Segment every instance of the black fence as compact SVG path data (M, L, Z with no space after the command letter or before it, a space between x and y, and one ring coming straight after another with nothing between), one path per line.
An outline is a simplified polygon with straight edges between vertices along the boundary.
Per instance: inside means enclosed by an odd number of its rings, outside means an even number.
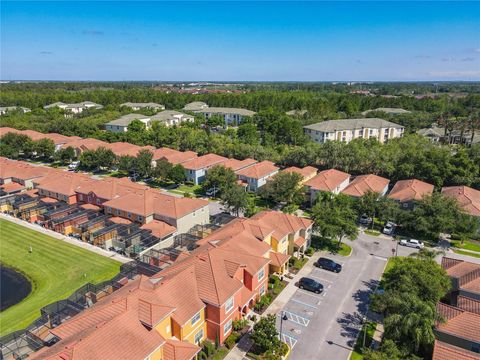
M121 265L120 271L116 276L111 279L98 284L88 283L78 289L67 298L53 303L43 307L40 311L41 315L26 328L11 333L0 338L0 360L7 359L25 359L32 353L40 349L45 346L50 346L58 341L48 330L54 328L69 319L77 315L87 308L91 307L95 302L104 297L121 288L125 283L125 278L130 280L139 275L152 276L161 269L151 265L137 261L133 261Z

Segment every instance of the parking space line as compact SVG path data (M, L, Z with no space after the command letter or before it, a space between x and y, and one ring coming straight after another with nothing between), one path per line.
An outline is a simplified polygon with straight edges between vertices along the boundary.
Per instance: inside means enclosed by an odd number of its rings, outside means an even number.
M337 277L341 274L339 273L332 272L324 269L318 268L313 269L322 273L322 274L327 273Z
M296 344L298 340L295 338L283 332L282 334L281 332L282 341L287 343L289 345L290 349L293 349Z
M318 276L310 274L309 276L315 279L317 279L325 282L332 283L333 283L333 281L327 280Z
M316 309L318 309L318 307L304 302L294 299L289 300L297 303L298 303L302 305Z
M320 295L315 295L311 294L305 290L301 289L296 290L300 292L303 294L314 298L317 299L322 295L318 294Z
M286 310L283 310L283 314L285 314L289 320L300 325L307 327L310 321L310 319L300 316L294 313L290 312ZM283 316L281 312L277 315L282 316Z

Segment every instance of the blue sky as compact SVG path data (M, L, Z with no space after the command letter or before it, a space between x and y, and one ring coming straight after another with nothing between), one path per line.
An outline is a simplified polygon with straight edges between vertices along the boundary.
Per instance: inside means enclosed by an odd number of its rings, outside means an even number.
M84 2L2 1L1 16L1 51L0 78L8 80L18 79L41 80L154 80L281 81L416 80L480 80L480 2L259 2L134 2L118 1Z

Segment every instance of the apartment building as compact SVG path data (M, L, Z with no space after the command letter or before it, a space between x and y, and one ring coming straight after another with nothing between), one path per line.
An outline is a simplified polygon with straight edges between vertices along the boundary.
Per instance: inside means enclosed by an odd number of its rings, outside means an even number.
M95 183L99 182L83 174L64 172L48 178L42 181L34 180L34 184L40 196L52 198L69 204L73 204L77 203L77 196L76 189L79 187L88 183Z
M25 114L26 113L31 112L31 109L25 107L17 106L8 106L4 107L0 107L0 116L7 114L9 112L19 111Z
M161 110L165 110L165 106L163 105L151 102L143 103L126 102L121 104L120 103L120 107L125 107L130 109L134 111L137 111L143 109L147 109L157 111Z
M347 143L354 139L360 138L367 139L374 138L383 143L390 139L402 137L404 133L404 127L400 125L378 118L364 118L360 119L330 120L305 126L304 131L312 140L318 143L324 143L328 141L339 141Z
M128 114L124 115L117 119L109 122L105 124L106 131L115 132L128 132L128 127L133 121L138 120L144 124L146 129L149 129L151 126L151 117L140 114L135 114L131 113L133 114Z
M180 112L173 110L165 110L151 117L151 122L159 122L168 127L173 126L179 125L185 122L194 122L194 117L190 115Z
M202 110L208 107L208 105L204 102L198 101L194 101L196 102L193 102L186 104L183 108L184 111L197 112Z
M408 180L402 180L397 182L388 194L388 198L392 199L399 202L403 209L413 210L415 206L416 202L420 201L426 196L432 196L434 189L434 185L415 179L410 179Z
M355 197L359 197L363 196L366 192L372 192L377 193L382 196L386 194L388 190L389 180L385 178L372 174L367 175L361 175L354 178L341 192L344 194Z
M321 171L314 177L304 183L305 186L308 190L309 195L312 206L318 196L318 192L329 192L337 195L345 189L349 185L351 176L350 174L334 169L330 169Z
M278 167L272 162L265 160L266 161L259 162L238 171L236 173L239 179L245 183L248 191L257 192L261 187L265 185L268 179L275 175L279 171L279 167Z
M103 108L103 106L99 104L89 101L82 101L84 102L76 103L69 103L57 102L47 105L43 107L46 111L47 110L51 108L59 108L66 111L66 112L70 112L74 114L77 114L82 112L85 110L94 109L98 110Z
M224 120L226 126L234 125L235 126L241 124L245 118L251 117L257 113L250 110L238 108L214 107L208 107L195 112L202 113L205 117L207 119L213 116L221 116Z

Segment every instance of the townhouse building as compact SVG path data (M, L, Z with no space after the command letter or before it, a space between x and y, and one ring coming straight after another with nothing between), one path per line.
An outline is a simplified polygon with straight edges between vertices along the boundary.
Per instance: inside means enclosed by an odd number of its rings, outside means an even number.
M4 115L10 112L13 112L18 111L25 114L26 113L31 112L31 109L25 107L19 106L7 106L5 107L0 107L0 116Z
M81 186L88 183L95 183L99 182L85 175L77 173L62 172L53 177L49 177L43 181L42 180L38 181L34 180L34 184L40 196L48 197L60 201L62 201L68 204L77 204L77 196L76 189Z
M480 222L480 191L474 189L467 186L453 186L449 187L442 187L442 195L455 199L463 211L471 216L478 217Z
M173 165L181 164L194 159L198 157L197 153L192 151L180 151L173 149L163 147L157 149L153 151L152 165L155 166L158 161L163 160L168 162Z
M363 196L366 192L372 192L377 193L382 196L386 194L388 190L389 180L385 178L372 174L367 175L361 175L354 178L341 192L344 194L355 197L359 197Z
M283 170L283 172L290 173L295 173L301 176L302 177L301 184L303 184L316 176L318 172L317 168L311 166L307 166L303 168L299 168L294 166L287 168Z
M223 118L226 126L232 125L236 126L240 124L247 118L251 117L257 113L250 110L238 108L214 107L207 107L199 110L193 111L200 113L204 115L206 119L208 119L213 116L219 116Z
M315 176L309 180L304 183L304 185L308 190L311 205L313 205L318 196L319 192L328 192L332 193L336 195L343 191L350 183L350 174L334 169L329 169L321 171Z
M185 169L185 174L187 181L191 181L196 185L200 184L205 181L208 169L212 168L213 166L222 164L228 160L227 158L214 154L210 153L205 155L194 158L188 161L182 163L182 165Z
M430 196L433 195L434 185L415 179L410 179L408 180L401 180L397 182L391 190L387 197L396 201L400 203L403 209L413 210L415 206L416 202L420 201L426 196Z
M400 125L378 118L364 118L360 119L353 119L331 120L305 126L304 129L305 134L309 136L311 140L320 143L324 143L328 141L339 141L347 143L354 139L360 138L367 139L374 138L383 143L390 139L402 137L404 133L404 127Z
M265 160L261 162L257 163L237 171L236 173L239 179L245 183L247 190L253 192L257 192L260 188L266 184L267 180L273 176L278 173L279 169L273 162Z
M179 125L185 122L194 122L194 117L190 115L180 112L173 110L165 110L151 117L151 122L159 122L167 127Z
M202 110L208 107L208 105L204 102L198 101L194 101L196 102L193 102L186 104L183 108L184 111L197 112Z
M84 102L76 103L70 103L56 102L42 107L46 110L53 108L58 108L74 114L77 114L82 112L85 110L93 109L98 110L103 108L103 106L99 104L89 101L82 101Z

